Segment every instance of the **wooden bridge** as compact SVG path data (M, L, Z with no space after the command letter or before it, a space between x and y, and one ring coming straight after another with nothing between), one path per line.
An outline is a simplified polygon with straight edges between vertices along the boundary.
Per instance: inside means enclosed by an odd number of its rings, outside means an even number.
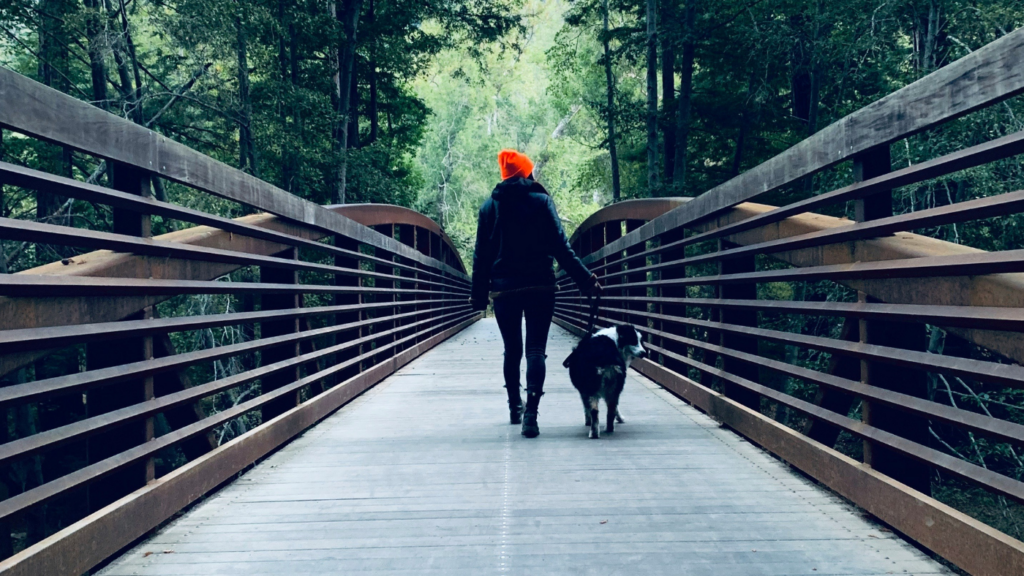
M652 357L634 363L622 406L627 423L599 441L587 441L577 399L557 361L551 363L538 440L524 440L505 420L496 326L467 307L469 279L453 242L427 217L396 206L317 206L137 125L0 68L0 122L5 138L38 140L67 156L101 160L107 186L0 162L0 186L91 203L110 218L107 226L64 215L43 221L0 218L3 247L71 255L41 267L0 273L0 404L5 409L0 478L0 572L13 575L343 573L360 571L455 574L551 573L820 574L1024 574L1024 543L988 524L969 502L990 502L1008 518L1022 510L1024 483L956 450L938 432L950 431L1015 456L1024 442L1024 425L979 408L985 389L1024 389L1024 249L989 252L912 233L1024 212L1024 192L1009 192L906 213L894 213L892 191L991 163L1019 164L1024 134L986 134L983 115L1024 90L1024 30L1019 30L829 126L769 161L695 198L627 201L600 210L576 230L573 245L608 287L597 323L631 322L644 332ZM953 122L972 122L982 143L893 171L890 147ZM550 354L559 361L586 322L586 300L563 279ZM824 172L853 183L780 206L765 204ZM792 287L814 282L836 287L833 301L805 301ZM937 333L957 340L956 354L927 346ZM792 317L812 319L833 331L805 331ZM956 403L950 380L980 402Z

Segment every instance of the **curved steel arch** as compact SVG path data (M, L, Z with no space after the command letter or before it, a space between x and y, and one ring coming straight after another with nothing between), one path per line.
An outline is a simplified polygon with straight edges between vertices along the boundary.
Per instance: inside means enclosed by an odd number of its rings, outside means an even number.
M677 207L690 200L690 198L678 197L670 197L668 198L634 199L620 202L604 207L591 215L580 224L570 238L570 243L574 245L583 234L598 225L613 221L634 220L640 220L649 221Z
M449 247L461 271L465 273L466 269L457 249L450 238L436 221L412 209L396 205L366 203L362 204L328 205L327 209L340 214L367 227L390 224L398 224L415 226L426 230L433 234L440 236L441 240Z

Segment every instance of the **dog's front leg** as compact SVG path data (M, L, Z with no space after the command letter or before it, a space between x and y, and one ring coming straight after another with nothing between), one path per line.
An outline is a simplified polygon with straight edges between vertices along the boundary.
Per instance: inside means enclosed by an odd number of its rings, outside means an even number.
M589 415L590 429L589 438L594 439L600 438L599 425L599 398L595 396L589 399Z

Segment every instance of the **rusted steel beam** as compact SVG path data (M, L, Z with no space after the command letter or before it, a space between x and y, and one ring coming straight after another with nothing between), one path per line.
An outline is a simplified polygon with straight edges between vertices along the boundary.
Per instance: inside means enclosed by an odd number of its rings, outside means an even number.
M1024 543L898 482L755 411L751 410L684 376L648 360L634 361L633 367L685 400L863 508L903 534L970 573L979 576L1000 576L1024 572ZM556 323L578 334L584 332L581 328L556 317Z
M576 229L570 239L570 244L575 246L581 234L588 232L591 228L614 221L650 221L690 200L689 198L653 198L649 199L631 199L615 203L596 212L583 221ZM581 253L580 257L587 256Z
M206 247L200 247L146 238L141 238L106 232L6 218L0 218L0 235L9 240L108 250L148 256L163 259L175 258L192 262L202 261L243 266L262 266L290 270L329 273L383 279L401 278L390 274L380 274L355 268L345 268L286 258L258 255ZM431 285L445 285L445 283L423 281Z
M14 576L46 574L56 576L76 576L90 569L200 497L325 417L407 363L477 320L479 315L473 314L438 334L391 359L347 380L297 407L233 440L196 461L191 462L113 505L70 526L0 563L0 572ZM232 417L245 410L232 409ZM276 392L282 394L290 392L283 389ZM161 442L163 436L152 443Z
M712 189L691 201L657 218L635 232L593 254L593 261L679 226L686 226L847 160L869 149L888 144L969 113L1024 91L1024 74L1016 64L1024 58L1024 29L1018 29L921 79L843 118L767 161Z
M833 339L779 331L643 312L631 312L635 316L699 327L716 333L726 332L824 351L918 370L948 373L963 377L996 383L1016 388L1024 388L1024 366L1005 364L946 356L875 345L841 341ZM582 315L583 311L571 310L578 305L563 303L557 307Z
M191 294L234 294L243 293L266 294L307 293L426 294L468 295L468 289L456 289L449 286L447 291L440 292L423 290L391 289L304 284L297 285L248 282L193 281L187 280L157 280L126 278L60 277L38 275L22 276L16 275L0 275L0 295L15 297L60 297L74 294L79 297L150 296Z
M156 200L150 197L142 197L11 164L0 162L0 179L13 185L40 190L123 209L152 214L205 226L221 231L285 245L345 255L355 256L372 261L373 257L350 250L345 250L316 241L326 235L309 229L306 236L299 236L266 227L273 224L248 224L245 218L230 219ZM332 211L347 215L356 211L358 206L374 206L374 213L382 217L404 218L407 212L419 214L402 207L387 205L343 205L327 207ZM439 227L432 220L421 215L417 225ZM271 221L279 220L276 216Z
M257 368L164 396L129 406L0 445L0 463L24 457L118 427L124 424L154 415L182 405L193 403L204 398L244 384L286 371L335 353L358 347L388 334L382 332L342 342L332 346L275 362L265 364ZM393 329L387 333L400 333L416 328L420 329L417 334L433 329L432 324L465 314L466 309L409 324ZM416 311L392 317L414 317L422 314Z
M648 272L694 265L725 259L805 249L825 245L869 239L890 235L894 233L1014 214L1024 211L1024 190L889 217L772 240L666 262L643 268ZM612 272L602 276L606 278L620 276L622 272Z
M717 299L697 298L627 297L604 295L601 301L633 301L684 304L688 306L744 309L780 313L835 316L904 322L917 322L930 324L1005 331L1024 332L1024 308L1008 308L973 306L944 306L930 305L840 302Z
M232 356L264 350L272 347L291 344L387 321L390 317L369 319L307 331L174 355L162 358L66 375L48 379L0 388L0 404L29 401L65 393L103 386L128 379L139 378Z
M44 348L49 349L67 346L82 342L126 338L135 338L148 335L204 329L231 325L250 324L269 320L295 318L305 318L343 313L367 309L376 309L394 307L392 303L370 303L293 309L164 318L65 326L0 331L0 355ZM465 304L465 298L422 300L423 304L439 303Z
M13 130L135 167L176 182L265 211L320 231L322 235L337 233L458 275L463 273L438 260L424 256L349 219L213 159L159 134L6 69L0 69L0 100L5 104L0 110L0 124Z
M675 355L676 360L756 393L769 400L782 404L847 431L858 437L869 440L897 453L927 464L1019 502L1024 502L1024 483L896 435L827 410L808 402L796 398L692 359ZM651 344L653 350L666 354L672 353Z
M747 379L691 358L678 354L654 344L647 343L648 348L667 357L749 391L774 402L782 404L847 431L856 436L870 440L898 453L928 464L999 494L1009 497L1019 502L1024 502L1024 483L898 436L777 391ZM883 389L874 388L881 393L889 392Z
M1019 424L934 402L928 400L829 374L725 347L640 326L639 330L651 335L673 340L738 360L753 366L763 367L779 373L885 405L901 411L930 418L968 430L986 435L1000 441L1024 444L1024 425Z

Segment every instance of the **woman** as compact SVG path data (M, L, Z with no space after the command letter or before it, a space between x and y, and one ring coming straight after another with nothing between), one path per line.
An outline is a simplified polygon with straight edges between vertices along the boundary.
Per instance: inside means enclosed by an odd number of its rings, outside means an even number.
M537 412L545 377L545 352L548 332L553 315L556 286L553 265L554 258L586 294L601 291L600 284L577 257L569 245L552 200L545 189L533 179L533 164L528 157L513 150L502 150L497 157L503 181L499 183L480 209L473 267L471 304L474 310L486 310L489 295L494 302L494 312L504 344L504 378L512 424L519 424L522 414L522 435L531 438L538 436ZM524 351L521 324L525 314L526 324L527 398L524 412L520 393L520 364Z

